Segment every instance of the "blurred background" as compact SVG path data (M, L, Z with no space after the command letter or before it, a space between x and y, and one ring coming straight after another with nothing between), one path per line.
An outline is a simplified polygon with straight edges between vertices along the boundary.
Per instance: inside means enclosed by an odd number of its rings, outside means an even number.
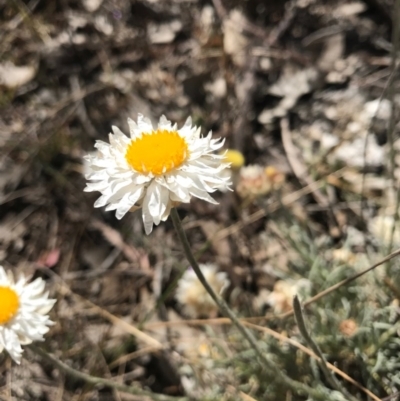
M394 0L319 0L259 1L209 0L0 0L0 264L12 271L46 279L51 295L59 300L52 312L54 324L42 347L75 369L130 385L137 385L158 394L204 400L307 400L263 376L250 349L231 326L208 321L190 323L189 319L218 317L218 311L198 297L189 297L197 284L182 274L188 266L169 219L145 237L140 212L131 213L119 222L112 212L92 208L99 194L83 192L85 167L83 156L93 151L95 140L107 141L113 124L128 134L127 118L142 113L156 123L163 113L180 127L189 115L204 133L224 138L232 168L233 193L216 193L217 206L195 200L178 208L193 248L202 263L213 263L213 274L221 278L225 298L240 317L260 317L252 321L305 344L292 317L281 319L276 316L290 310L293 295L299 293L304 300L368 267L400 246L399 213L400 144L398 130L399 81L397 72L398 26ZM307 314L310 330L330 362L383 400L395 400L400 389L399 328L400 266L396 259L311 305ZM5 354L0 354L0 398L6 400L143 400L147 398L103 388L94 388L63 373L27 350L21 366L13 365ZM329 392L330 388L316 362L300 350L259 330L256 334L272 361L291 378ZM356 386L340 379L349 392L360 400L372 399ZM149 336L147 343L133 334L131 326L138 326ZM163 352L156 351L152 340L164 345Z

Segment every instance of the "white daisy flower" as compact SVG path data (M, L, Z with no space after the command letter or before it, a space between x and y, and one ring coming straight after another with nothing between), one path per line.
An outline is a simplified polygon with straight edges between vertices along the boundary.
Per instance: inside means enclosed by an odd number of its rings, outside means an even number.
M176 299L181 304L188 315L192 317L201 317L215 315L218 311L218 307L201 283L193 269L190 268L185 271L178 284L176 292ZM226 273L224 272L218 272L217 267L212 264L200 264L199 266L206 280L217 294L222 294L229 285L230 283Z
M213 153L224 145L222 140L211 139L211 132L205 137L200 137L200 128L193 127L190 116L180 130L163 116L159 120L158 127L154 129L149 119L139 114L137 123L129 118L130 138L124 135L117 127L113 126L113 133L109 135L110 144L98 140L95 146L98 151L96 155L85 156L89 170L85 178L90 181L84 191L99 191L102 195L95 203L94 207L102 207L107 205L106 210L116 210L116 218L121 219L127 212L141 208L146 234L151 234L153 224L157 225L168 218L171 208L180 203L189 203L192 196L205 200L211 203L218 203L208 194L220 189L227 189L231 183L229 177L224 177L222 172L230 165L222 162L224 155Z
M0 353L5 349L18 364L20 363L23 351L21 345L31 344L34 341L43 341L43 335L47 333L52 322L47 315L56 301L52 299L48 299L48 293L44 292L45 284L43 280L39 278L28 284L25 277L21 277L16 283L10 271L7 275L2 265L0 267Z

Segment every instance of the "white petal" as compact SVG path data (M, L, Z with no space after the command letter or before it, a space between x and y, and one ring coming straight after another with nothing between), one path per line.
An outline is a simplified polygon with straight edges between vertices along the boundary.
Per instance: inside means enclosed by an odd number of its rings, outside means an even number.
M148 194L146 194L142 207L142 216L144 224L145 232L148 236L152 231L153 227L153 219L150 213L148 203Z
M142 133L149 133L153 131L153 127L151 122L149 118L145 117L141 114L138 114L138 120L137 124L139 129Z
M148 197L147 203L148 201L149 212L153 219L154 224L158 225L159 224L164 213L166 209L168 201L168 191L165 187L161 185L155 180L154 180L147 189Z
M206 191L202 191L196 188L191 188L190 190L190 194L198 198L206 201L213 204L218 204L218 202L213 199L214 198L210 197Z
M130 209L133 205L135 203L130 203L129 200L130 193L126 193L122 198L118 204L116 206L116 218L120 220L121 219L125 216L125 215Z
M109 197L110 196L103 195L99 197L94 204L95 209L96 208L105 206L107 204Z
M130 118L128 118L128 123L130 130L130 135L132 139L136 139L141 137L142 133L135 121Z
M160 129L164 129L170 131L171 131L172 127L172 124L163 114L160 118L158 125L158 126Z
M124 141L126 144L129 140L126 136L118 127L114 126L112 126L112 129L116 139L120 141Z
M131 193L127 193L119 203L118 206L116 214L117 219L121 219L136 203L139 200L143 193L144 188L143 187L139 187L136 191L136 192Z

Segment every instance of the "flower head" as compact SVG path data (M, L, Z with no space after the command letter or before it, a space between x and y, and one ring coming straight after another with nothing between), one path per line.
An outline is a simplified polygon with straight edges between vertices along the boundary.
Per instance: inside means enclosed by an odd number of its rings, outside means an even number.
M129 118L130 138L125 135L116 127L112 127L114 133L109 135L110 144L98 140L95 146L98 151L96 155L87 155L85 158L88 163L89 171L86 175L87 180L92 181L87 184L85 191L99 191L103 195L95 202L95 207L107 206L105 210L116 210L116 216L119 220L128 212L141 208L146 234L151 233L154 224L158 224L168 218L171 208L180 203L189 203L192 196L214 203L218 203L208 194L217 190L229 188L230 179L221 173L230 165L222 162L225 156L213 153L223 146L223 141L212 139L210 133L205 137L200 137L200 130L193 126L190 117L180 130L163 116L159 120L158 127L154 129L149 119L139 114L137 123Z
M176 293L176 298L180 304L184 307L185 312L192 317L209 316L216 313L218 311L218 307L202 285L194 271L190 268L185 271L185 272L179 282ZM218 272L216 266L211 264L201 264L199 265L206 280L216 293L221 294L229 285L229 281L225 272Z
M267 305L277 314L284 313L290 311L292 308L293 297L297 294L301 294L308 293L311 287L311 282L306 279L301 279L297 281L290 281L278 280L274 285L273 291L269 291L265 289L261 290L259 296L255 300L255 306L259 308L259 307Z
M264 167L260 165L247 165L249 166L244 166L240 169L237 187L237 192L241 198L253 198L264 195L270 192L274 189L278 189L282 184L285 178L283 174L271 166Z
M16 283L10 271L8 275L2 266L0 267L0 351L7 350L11 357L19 364L23 351L21 345L29 344L35 341L43 341L43 335L47 333L52 322L47 315L54 304L56 300L48 299L48 293L44 292L45 284L43 280L39 278L28 284L26 278L22 276Z
M353 319L346 319L342 321L341 321L339 325L339 331L346 337L350 337L354 335L358 330L359 327L358 326L357 322Z

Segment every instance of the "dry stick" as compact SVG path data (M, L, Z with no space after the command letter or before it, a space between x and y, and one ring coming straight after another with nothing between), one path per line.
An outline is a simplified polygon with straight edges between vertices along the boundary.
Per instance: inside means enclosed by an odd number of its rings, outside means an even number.
M155 348L156 347L149 346L130 353L128 354L123 355L115 360L108 365L109 369L113 369L121 365L122 364L124 364L144 355L150 354L160 350L160 348L159 347Z
M332 230L340 232L343 231L339 223L340 219L338 212L334 207L328 196L323 193L312 177L302 158L294 144L292 138L292 134L289 125L289 121L287 117L283 117L280 124L281 130L281 135L283 147L289 164L292 171L296 177L300 182L305 184L312 189L312 194L318 205L327 209L328 213L328 219L329 231L332 232Z
M294 19L296 15L297 7L296 1L292 1L285 4L286 7L284 16L281 20L270 32L267 39L267 43L269 47L276 45L278 41L284 34L290 26Z
M288 118L282 118L280 123L282 140L283 147L290 167L295 176L300 182L305 183L307 187L309 187L314 198L320 206L329 207L331 206L328 197L320 191L320 186L314 180L309 173L305 164L299 155L299 151L294 144L291 135Z
M111 388L126 393L147 397L152 400L161 401L187 401L190 399L186 397L176 397L159 394L155 394L137 387L122 385L111 380L89 375L81 372L72 368L58 359L49 354L43 350L33 345L28 346L32 351L48 361L67 374L95 386L101 386Z
M59 282L60 287L62 291L65 291L65 293L74 297L80 300L95 310L103 317L108 320L115 325L120 327L128 333L134 336L138 339L142 341L150 347L155 351L163 349L164 347L159 341L153 338L136 327L128 323L122 319L114 315L97 305L85 298L73 292L60 276L55 273L49 269L45 269L44 271Z
M148 348L153 350L152 352L163 349L164 347L159 341L153 338L145 333L134 326L126 322L122 319L114 315L89 301L85 299L86 303L92 306L98 313L111 322L117 326L121 327L126 331L145 343L150 347Z
M186 256L201 283L224 315L228 316L239 331L247 340L258 356L262 366L267 371L267 375L274 378L282 384L287 386L297 393L302 393L312 397L317 400L326 401L331 399L328 395L300 382L298 382L288 377L271 361L267 357L260 347L253 333L244 326L235 314L229 307L227 303L218 295L214 291L205 278L193 254L184 230L179 215L174 207L171 211L171 217Z
M97 305L85 298L73 292L61 277L51 270L47 268L41 269L42 271L58 281L60 288L60 292L67 294L89 306L114 325L119 327L126 332L134 336L139 340L148 345L149 346L136 352L141 352L156 353L164 348L164 345L152 337L140 330L135 326L114 315Z
M241 399L244 401L257 401L257 400L245 393L239 390L233 386L232 385L228 385L227 388L231 393L236 395L236 394L240 395ZM226 391L225 396L226 398L227 393Z
M387 256L375 264L364 270L348 278L343 280L336 284L317 294L303 303L303 307L306 307L315 302L321 298L331 293L341 287L355 280L360 277L379 266L387 262L400 254L400 248ZM284 319L294 314L293 308L292 310L288 312L274 317Z
M350 400L355 401L359 401L348 392L336 378L329 369L327 365L327 362L321 350L318 345L313 339L307 329L300 302L296 294L293 299L293 308L295 317L300 333L303 337L310 347L319 358L320 365L325 377L330 384L334 388L341 393Z

